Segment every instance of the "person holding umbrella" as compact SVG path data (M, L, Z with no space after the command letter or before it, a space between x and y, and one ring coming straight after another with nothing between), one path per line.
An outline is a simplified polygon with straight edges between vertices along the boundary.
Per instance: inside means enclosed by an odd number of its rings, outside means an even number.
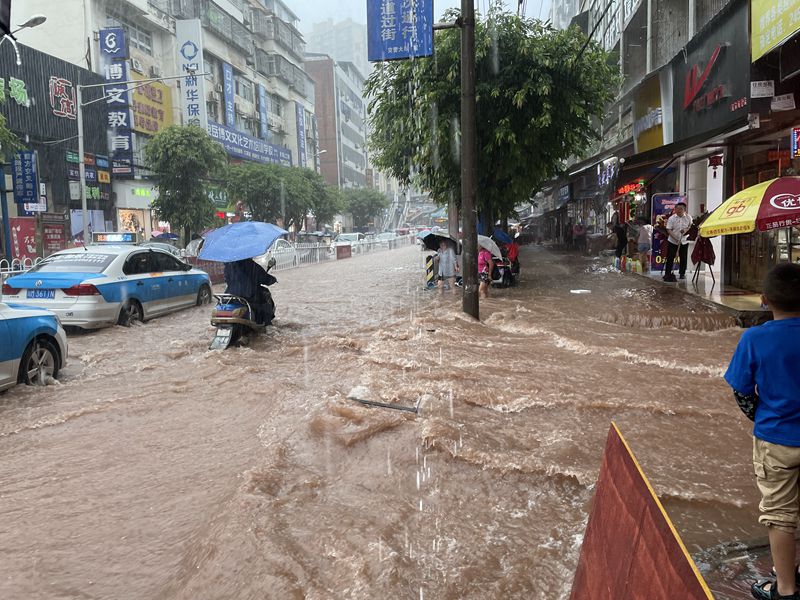
M437 283L441 293L446 289L450 289L454 285L456 274L459 270L459 266L456 258L456 254L452 244L447 238L439 237L438 262L438 281Z

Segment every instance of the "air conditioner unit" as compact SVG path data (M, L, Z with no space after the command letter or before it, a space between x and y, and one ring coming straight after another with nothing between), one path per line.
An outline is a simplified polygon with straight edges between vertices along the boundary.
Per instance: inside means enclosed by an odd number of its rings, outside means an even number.
M238 103L234 103L234 109L236 114L243 114L243 111L240 104Z
M156 66L151 66L149 70L150 77L153 78L158 78L162 77L162 72L160 67Z
M144 74L144 68L140 61L137 58L131 57L130 60L131 69L137 73Z
M214 87L214 91L218 93L222 93L223 91L223 86L220 84L215 84Z

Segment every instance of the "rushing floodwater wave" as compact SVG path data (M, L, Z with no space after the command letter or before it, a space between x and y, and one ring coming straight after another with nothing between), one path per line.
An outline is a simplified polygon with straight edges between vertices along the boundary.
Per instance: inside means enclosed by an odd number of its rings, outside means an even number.
M404 249L280 273L273 293L278 307L276 325L246 346L210 353L209 307L200 307L128 329L117 328L70 336L71 358L60 384L37 389L18 387L0 397L0 598L21 598L559 598L568 595L610 420L618 423L693 554L707 558L723 543L763 535L755 521L757 493L751 477L749 429L721 377L740 333L730 318L677 291L607 270L599 263L524 247L521 286L492 292L478 324L460 313L460 295L423 291L420 250ZM417 407L418 414L363 406L352 398Z

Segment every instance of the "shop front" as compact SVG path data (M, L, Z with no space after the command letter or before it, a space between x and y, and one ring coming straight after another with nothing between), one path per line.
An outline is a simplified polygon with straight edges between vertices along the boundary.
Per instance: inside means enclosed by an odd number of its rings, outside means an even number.
M776 11L772 2L753 0L751 14L751 81L749 99L750 109L757 127L741 133L734 138L728 159L730 166L730 195L757 184L779 177L800 175L800 112L797 108L797 100L800 88L800 25L791 16L795 7ZM726 266L726 279L735 286L759 292L767 271L778 262L800 262L800 233L796 228L784 227L768 231L728 236L725 248L730 258Z
M23 150L11 156L10 164L4 166L7 193L0 196L3 207L3 223L0 229L0 253L8 258L42 256L68 245L70 210L81 208L77 163L77 126L76 85L102 83L103 79L95 73L19 44L20 65L11 44L0 45L0 111L5 118L8 126L21 140ZM103 161L108 155L105 129L87 126L85 133L87 202L90 209L108 212L111 217L110 183ZM103 122L105 108L100 101L84 107L84 118L87 123ZM88 91L83 100L90 101L97 98L101 92L96 89Z
M154 231L158 234L164 229L160 226L151 209L152 202L157 196L157 191L149 181L143 180L116 181L114 188L116 196L116 226L118 230L139 233L142 239L149 240L153 235Z

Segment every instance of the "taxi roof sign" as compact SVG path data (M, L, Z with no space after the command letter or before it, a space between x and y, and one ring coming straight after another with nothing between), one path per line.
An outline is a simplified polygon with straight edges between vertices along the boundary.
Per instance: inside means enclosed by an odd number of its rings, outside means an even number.
M139 243L138 234L134 232L92 232L92 244L134 244Z

